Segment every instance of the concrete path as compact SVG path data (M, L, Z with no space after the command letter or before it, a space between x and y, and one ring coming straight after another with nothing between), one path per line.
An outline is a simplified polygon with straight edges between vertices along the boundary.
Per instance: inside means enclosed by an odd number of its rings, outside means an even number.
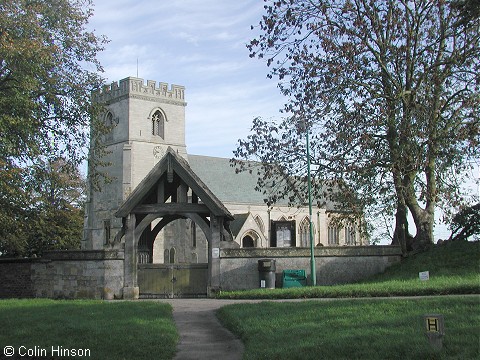
M180 339L177 345L177 353L174 360L215 360L219 359L238 360L242 359L244 348L243 342L221 325L215 314L216 310L223 306L238 303L257 303L266 301L291 302L304 301L304 299L295 299L273 300L260 299L256 300L230 300L208 299L159 299L157 300L152 300L171 304L173 308L173 317L178 331L180 335Z
M228 300L198 299L166 299L157 301L170 303L173 308L173 317L180 335L180 339L177 348L177 352L175 360L187 360L191 359L200 360L214 360L219 359L238 360L242 359L244 347L241 341L225 328L220 323L215 314L216 310L221 307L236 302Z

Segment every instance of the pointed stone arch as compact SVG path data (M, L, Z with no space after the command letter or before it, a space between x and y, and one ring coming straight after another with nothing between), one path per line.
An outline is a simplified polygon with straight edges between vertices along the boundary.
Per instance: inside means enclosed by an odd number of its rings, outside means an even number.
M165 127L166 123L168 120L164 111L159 107L155 107L150 113L148 117L148 118L151 122L152 131L152 135L157 136L158 136L163 139L165 139Z
M265 225L261 217L258 214L254 216L254 219L257 224L259 228L263 235L264 233L265 235Z
M300 246L303 247L309 247L310 245L310 220L308 215L306 215L300 222L298 231L300 239ZM315 226L312 222L312 230L313 236L316 233Z
M219 249L224 241L232 241L228 224L233 220L233 216L191 169L186 161L178 155L169 147L165 155L134 190L120 207L115 215L123 219L123 226L120 237L124 234L125 240L124 280L123 297L127 299L137 299L140 293L137 284L137 255L139 239L141 235L155 219L162 218L154 228L153 233L157 232L167 224L175 219L182 218L189 218L202 228L208 241L208 270L209 274L207 292L212 293L219 289L220 283L220 260L212 255L213 249Z
M254 247L258 247L258 243L260 238L261 238L259 234L255 231L253 230L249 230L243 234L241 238L241 247L244 248Z

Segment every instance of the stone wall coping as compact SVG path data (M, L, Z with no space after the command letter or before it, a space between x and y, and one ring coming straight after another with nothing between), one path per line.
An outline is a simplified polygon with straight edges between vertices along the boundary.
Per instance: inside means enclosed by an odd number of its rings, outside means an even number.
M401 256L402 254L400 246L395 246L387 245L385 246L352 246L330 247L316 247L314 250L314 257L346 257L369 256ZM271 258L294 257L310 257L310 248L296 248L254 248L228 249L226 248L220 249L220 258Z
M70 250L48 251L44 253L41 259L44 260L62 260L66 261L73 260L77 261L102 260L124 260L124 251L116 249L104 249L102 250Z
M0 257L0 264L5 263L28 263L37 262L41 259L39 258L12 258L6 257L4 258Z

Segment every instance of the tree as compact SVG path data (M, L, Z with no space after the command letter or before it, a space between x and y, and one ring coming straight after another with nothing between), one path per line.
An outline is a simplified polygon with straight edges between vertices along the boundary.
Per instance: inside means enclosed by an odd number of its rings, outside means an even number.
M99 108L92 104L90 97L92 91L99 88L104 80L97 74L103 71L96 57L97 53L103 49L106 39L86 30L87 21L93 14L91 0L4 0L0 5L0 134L0 172L2 176L0 183L0 194L1 218L7 220L3 229L6 234L17 234L19 238L15 240L9 235L10 241L21 241L26 212L33 207L30 191L40 184L42 179L35 177L33 169L47 158L50 163L61 157L74 168L86 158L91 119L96 119ZM0 240L5 241L2 233Z
M471 236L478 240L480 239L480 203L478 203L473 206L467 207L463 209L453 217L452 221L451 226L452 233L449 240L468 240Z
M85 187L86 183L76 168L72 168L70 164L61 158L51 161L47 160L33 167L31 176L37 178L36 185L31 193L35 195L32 202L34 205L31 210L27 223L28 234L26 247L24 248L23 255L40 255L47 250L60 250L79 249L83 233Z
M30 197L29 201L25 202L21 212L14 213L18 218L0 211L1 218L7 220L7 224L12 224L9 232L3 231L0 240L0 253L5 256L26 256L39 255L48 250L55 250L78 249L82 238L83 224L83 206L85 199L85 181L77 169L71 167L71 164L60 158L53 161L45 159L38 159L37 164L28 169L30 173L25 175L25 178L32 177L36 181L27 181L28 189L21 185L17 185L25 190L22 192Z
M23 221L27 218L29 201L27 192L23 190L24 183L23 180L23 170L18 168L15 169L5 170L4 162L0 160L0 227L0 255L11 254L18 254L20 249L24 248L26 244L26 239L25 235L27 232L25 229L26 223Z
M460 15L460 19L457 21L456 25L462 26L468 24L469 22L479 18L480 16L480 0L455 0L451 2L452 9L458 11Z
M479 20L474 19L463 26L453 26L459 19L459 12L449 7L446 1L390 1L352 0L334 1L280 0L265 4L266 13L259 24L261 34L248 45L251 57L266 58L270 69L269 78L278 77L280 90L289 99L284 110L288 116L279 123L255 119L252 129L253 134L240 141L235 154L238 158L274 164L270 169L281 169L283 179L294 179L297 190L301 193L305 159L304 123L312 135L312 161L317 191L323 191L325 182L338 184L334 196L345 208L365 211L373 217L383 214L395 215L394 243L400 244L406 252L408 233L407 213L411 213L417 231L411 247L424 248L433 242L434 212L438 205L458 206L461 202L458 181L470 165L469 160L478 158L480 86L479 67ZM277 192L284 195L292 184L285 183ZM274 178L271 171L262 178Z

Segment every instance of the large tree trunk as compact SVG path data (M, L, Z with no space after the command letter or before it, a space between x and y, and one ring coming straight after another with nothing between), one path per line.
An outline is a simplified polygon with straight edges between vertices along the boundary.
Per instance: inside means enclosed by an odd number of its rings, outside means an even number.
M430 214L426 209L417 214L414 218L415 223L417 232L414 238L412 246L412 250L416 251L419 250L424 250L434 243L434 237L433 233L434 225L434 218L433 214Z
M422 251L426 249L435 242L433 233L434 225L435 200L434 197L427 197L427 203L424 209L420 206L416 197L413 182L413 176L407 187L406 203L412 215L416 228L416 234L413 240L411 250L416 251ZM428 189L432 189L431 183Z
M402 254L405 256L408 250L407 243L408 239L411 237L408 232L407 208L405 204L398 202L395 217L395 228L393 236L392 245L396 245L401 246Z

